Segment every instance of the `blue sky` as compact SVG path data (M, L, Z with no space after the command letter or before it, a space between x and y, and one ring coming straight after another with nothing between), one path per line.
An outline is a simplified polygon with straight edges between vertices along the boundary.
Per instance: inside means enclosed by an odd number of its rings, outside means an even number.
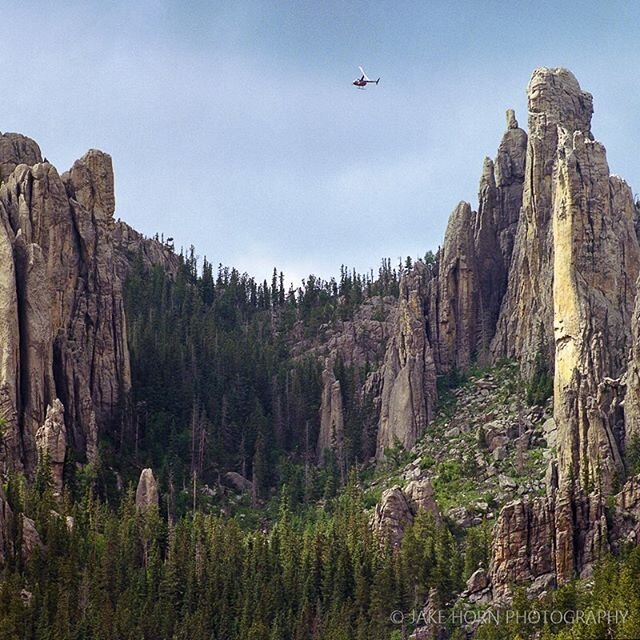
M311 271L324 277L337 274L342 263L364 270L377 267L382 257L418 256L440 244L449 214L460 199L475 205L483 158L494 155L505 126L504 110L513 106L521 125L526 128L526 85L534 67L565 66L574 72L583 88L594 94L594 133L607 147L610 167L640 192L640 86L638 82L640 2L426 2L315 2L95 1L36 2L24 0L2 8L3 99L0 103L0 131L19 131L38 140L45 156L63 172L91 146L112 154L116 173L117 215L150 236L157 231L175 238L177 246L195 244L198 254L265 278L275 265L296 283ZM379 86L361 92L350 85L361 63L372 77L383 77Z

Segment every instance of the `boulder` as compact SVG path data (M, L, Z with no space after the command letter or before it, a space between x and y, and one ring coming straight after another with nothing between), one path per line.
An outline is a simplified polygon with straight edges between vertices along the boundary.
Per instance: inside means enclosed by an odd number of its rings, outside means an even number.
M253 488L253 483L249 480L240 474L232 471L225 473L224 477L227 482L236 490L241 493L251 493Z
M469 578L466 583L466 589L469 594L473 594L484 590L489 586L490 582L488 572L483 568L479 568Z

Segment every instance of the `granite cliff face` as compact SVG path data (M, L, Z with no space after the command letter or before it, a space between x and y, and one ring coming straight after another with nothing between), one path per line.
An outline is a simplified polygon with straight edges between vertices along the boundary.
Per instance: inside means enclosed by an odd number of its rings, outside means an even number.
M61 176L42 156L36 142L17 134L1 134L0 139L0 329L0 415L5 423L0 458L0 470L21 469L32 475L36 465L38 449L50 459L55 487L60 490L66 450L72 446L82 461L96 460L98 431L115 428L126 416L127 399L131 382L122 289L131 254L141 254L146 261L166 267L169 272L177 269L178 259L169 248L141 236L122 223L114 223L115 198L111 157L93 149Z
M93 150L74 164L70 172L60 176L53 166L45 162L28 163L39 159L32 146L7 134L3 147L25 152L24 158L15 152L4 166L17 165L0 187L1 247L5 258L1 296L4 352L1 356L0 382L3 414L9 426L3 465L33 471L36 461L36 433L45 421L47 406L62 402L69 444L90 461L95 460L98 428L109 428L117 419L130 385L130 378L121 283L114 270L111 237L114 210L113 175L110 156Z
M507 129L494 162L486 158L480 185L478 213L461 202L450 217L443 245L431 267L416 266L400 301L385 360L379 434L379 451L397 439L409 449L426 428L437 402L424 386L423 362L414 357L405 374L399 353L427 352L433 360L433 376L468 369L472 363L497 363L502 357L517 361L525 383L541 368L554 378L553 418L544 422L549 456L546 497L515 499L504 507L495 523L489 579L493 597L507 596L513 583L526 582L534 595L570 580L574 575L589 576L594 563L622 540L635 541L640 529L636 478L626 481L625 448L640 435L640 327L638 215L629 186L622 179L610 175L605 149L591 134L592 98L566 69L537 69L528 86L529 136L519 129L512 111L507 112ZM376 517L389 525L385 535L396 540L409 516L398 491L392 491L380 503Z
M490 345L495 333L503 298L506 290L517 226L522 204L527 142L527 134L519 127L513 110L507 110L507 130L502 139L494 162L486 158L480 183L478 212L474 222L474 247L476 258L478 299L477 359L483 365L490 361Z
M54 490L58 495L62 495L64 464L66 456L67 438L67 432L64 420L64 408L61 402L56 398L51 405L47 407L46 418L43 425L36 433L36 442L40 459L46 460L49 465Z
M336 454L338 463L342 469L344 434L344 418L342 393L340 381L336 379L332 369L325 368L322 374L322 393L320 411L320 429L317 447L317 464L323 464L326 450L333 450Z
M635 285L640 267L640 252L634 226L634 208L631 190L621 179L609 176L604 147L579 130L572 133L558 126L559 135L556 163L554 173L553 224L554 257L553 282L555 345L555 417L559 430L559 462L560 482L575 480L587 491L597 488L609 495L615 484L619 485L625 474L621 453L624 441L624 427L621 403L623 395L620 379L626 368L628 351L631 344L631 319L636 291Z

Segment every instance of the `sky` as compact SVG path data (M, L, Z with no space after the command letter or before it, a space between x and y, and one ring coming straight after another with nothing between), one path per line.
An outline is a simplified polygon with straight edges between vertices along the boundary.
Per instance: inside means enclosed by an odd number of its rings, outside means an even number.
M418 257L440 246L450 211L463 199L475 206L484 156L494 157L505 127L505 110L514 107L521 126L527 129L526 86L535 67L567 66L594 97L593 133L607 148L610 169L640 191L640 89L639 2L551 1L337 1L74 0L20 1L2 7L3 96L0 102L0 130L21 132L38 141L44 154L62 173L91 147L112 155L116 179L116 215L147 235L173 236L177 248L195 246L197 254L264 279L276 268L297 285L310 272L325 278L337 275L343 263L362 272L377 268L382 258ZM360 65L381 84L361 92L351 85Z

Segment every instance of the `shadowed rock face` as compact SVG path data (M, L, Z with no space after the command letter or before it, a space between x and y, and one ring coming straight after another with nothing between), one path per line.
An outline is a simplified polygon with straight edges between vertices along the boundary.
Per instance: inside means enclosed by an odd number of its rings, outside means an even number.
M630 355L627 371L625 376L626 392L624 403L625 444L627 444L634 438L640 438L640 296L637 292L635 307L632 320L632 335ZM640 279L636 287L636 291L640 293Z
M339 466L342 468L344 434L344 418L342 393L340 381L336 379L332 370L325 368L322 374L322 382L323 386L320 410L320 429L317 447L317 461L319 465L323 464L326 450L331 450L335 451Z
M177 275L180 263L179 257L172 249L169 243L163 243L151 238L147 238L123 221L117 220L113 229L112 236L115 252L117 271L121 281L125 282L128 273L133 261L139 260L145 271L151 271L153 267L160 266L170 278L175 279Z
M11 530L11 523L13 515L1 485L0 486L0 566L6 561L8 554L12 551L11 546L11 542L9 537L9 533Z
M431 276L430 268L418 262L413 269L402 277L400 285L400 296L391 338L388 344L382 371L382 388L380 418L377 442L377 458L384 458L384 450L398 442L410 450L433 416L436 396L436 373L432 348L427 336L425 313L425 302L427 294L427 285Z
M500 310L506 289L518 220L522 203L527 143L527 134L519 127L513 111L507 110L507 129L500 144L495 161L486 158L480 183L479 196L479 206L474 227L474 244L477 274L479 323L477 337L477 356L481 364L488 363L490 343L495 334Z
M446 232L443 246L438 255L438 269L437 276L431 284L432 304L429 313L432 335L438 337L434 340L436 368L440 372L447 373L453 370L462 370L469 367L476 350L479 300L479 295L474 237L474 215L468 203L461 202L450 216Z
M431 514L437 522L441 520L441 515L436 504L430 480L426 478L412 481L403 489L398 486L391 487L383 493L373 515L372 524L374 530L382 540L397 548L401 543L405 530L413 521L418 512L425 511Z
M409 449L422 434L433 415L436 401L435 375L465 370L475 362L487 364L490 360L489 346L494 335L505 290L521 203L525 168L526 133L519 128L512 110L507 111L507 127L494 162L486 158L480 185L478 213L472 211L469 203L461 202L451 214L442 247L438 251L434 265L417 264L402 277L400 297L385 356L385 364L377 376L381 386L377 457L383 457L384 449L397 441Z
M130 386L130 376L121 281L115 270L112 239L114 202L111 158L106 154L93 150L75 163L71 171L61 177L53 166L40 160L34 145L0 136L0 153L7 148L11 150L8 161L0 155L0 165L17 165L0 187L0 254L4 255L0 286L0 407L9 425L1 462L3 467L22 468L32 474L36 463L36 432L45 421L47 408L58 399L63 403L68 442L89 461L95 460L98 428L108 429L117 422Z

